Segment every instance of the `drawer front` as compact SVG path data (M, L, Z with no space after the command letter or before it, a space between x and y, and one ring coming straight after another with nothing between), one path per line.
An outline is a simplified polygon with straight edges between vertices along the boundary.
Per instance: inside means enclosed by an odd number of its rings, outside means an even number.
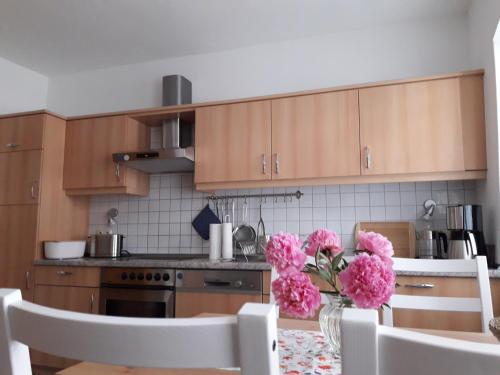
M42 149L43 133L44 115L33 115L31 116L23 116L0 119L0 152L6 152L27 150Z
M477 279L465 277L447 277L397 276L397 282L400 286L396 290L396 294L409 295L431 296L454 297L470 297L474 298L479 296Z
M40 285L76 286L87 287L100 287L100 269L96 267L69 267L47 266L37 266L35 272L35 284Z
M394 326L422 329L428 329L447 330L480 332L481 328L480 313L435 311L404 309L394 309ZM400 286L396 289L396 294L443 297L467 297L474 298L479 296L477 280L475 278L457 277L422 277L398 276L397 281Z

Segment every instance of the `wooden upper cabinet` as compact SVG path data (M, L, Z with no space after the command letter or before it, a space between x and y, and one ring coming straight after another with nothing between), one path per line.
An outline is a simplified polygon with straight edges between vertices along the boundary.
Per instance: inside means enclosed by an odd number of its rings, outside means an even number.
M460 89L460 95L461 115L463 131L464 158L465 170L487 170L486 155L485 115L484 104L484 96L483 75L474 75L472 76L459 77Z
M109 117L91 118L71 121L67 123L63 185L66 190L67 194L84 195L114 193L124 193L142 195L147 195L149 191L149 178L145 173L116 164L112 161L112 154L116 152L144 150L148 147L148 127L127 116L111 116Z
M460 95L460 78L451 78L368 88L359 90L360 118L360 136L363 159L362 166L362 174L369 175L464 171L464 149L461 100Z
M4 152L28 150L41 149L43 141L44 117L41 115L30 115L28 116L21 116L4 118L0 119L0 152Z
M195 147L196 151L195 178L195 183L251 181L262 181L271 179L271 101L258 101L251 102L196 108Z
M12 152L8 152L0 153L0 205L23 204L36 204L39 200L41 161L42 150L30 150L32 151Z
M273 179L285 179L324 178L342 176L356 176L360 174L358 90L350 90L272 100L272 127Z

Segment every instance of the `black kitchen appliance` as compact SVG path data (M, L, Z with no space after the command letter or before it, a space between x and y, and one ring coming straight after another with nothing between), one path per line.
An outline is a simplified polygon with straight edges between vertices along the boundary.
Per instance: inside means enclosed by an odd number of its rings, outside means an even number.
M482 223L482 209L480 205L455 205L447 207L447 226L449 233L449 243L448 256L453 259L470 259L478 255L483 255L487 257L489 267L496 267L493 253L489 254L484 237Z

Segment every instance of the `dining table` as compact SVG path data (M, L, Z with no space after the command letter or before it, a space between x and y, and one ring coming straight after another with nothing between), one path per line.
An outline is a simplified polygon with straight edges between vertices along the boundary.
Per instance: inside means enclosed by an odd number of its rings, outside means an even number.
M299 374L340 375L340 358L333 357L321 332L318 321L307 320L281 319L277 321L281 374ZM136 368L87 362L83 362L57 372L57 375L237 375L240 371L228 369L162 369ZM409 329L414 331L438 336L482 343L499 344L495 336L486 333L420 329ZM207 317L222 316L219 314L211 314L205 313L197 317Z

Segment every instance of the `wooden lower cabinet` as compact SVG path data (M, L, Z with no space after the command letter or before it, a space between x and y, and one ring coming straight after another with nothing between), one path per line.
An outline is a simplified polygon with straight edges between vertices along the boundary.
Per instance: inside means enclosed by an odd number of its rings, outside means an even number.
M0 206L0 287L21 289L22 295L25 300L33 301L33 288L32 267L33 259L35 258L37 233L37 214L38 210L36 205L14 205L10 206Z
M59 286L51 285L36 285L34 299L34 303L54 308L77 312L98 314L99 309L98 303L99 299L99 288L91 287ZM70 366L80 361L58 357L32 350L30 352L32 365L36 365L62 369Z
M433 311L402 309L394 309L393 313L394 327L430 329L482 332L480 313L452 312ZM397 294L428 296L459 297L469 297L474 298L479 296L478 288L476 279L471 277L438 277L416 276L398 276L397 281L400 286L397 289ZM491 278L490 281L494 315L500 317L500 279ZM263 298L263 303L269 303L270 295L270 272L266 271L263 274L264 295ZM319 286L321 290L327 290L327 284L317 277L312 277L313 283ZM435 286L429 289L415 288L411 286L417 284L431 284ZM317 321L320 308L315 315L312 319ZM286 318L287 316L281 313L279 317Z
M175 311L176 318L191 317L204 313L229 314L236 314L243 305L249 302L258 303L262 303L262 294L247 294L225 293L211 293L189 292L176 292Z

